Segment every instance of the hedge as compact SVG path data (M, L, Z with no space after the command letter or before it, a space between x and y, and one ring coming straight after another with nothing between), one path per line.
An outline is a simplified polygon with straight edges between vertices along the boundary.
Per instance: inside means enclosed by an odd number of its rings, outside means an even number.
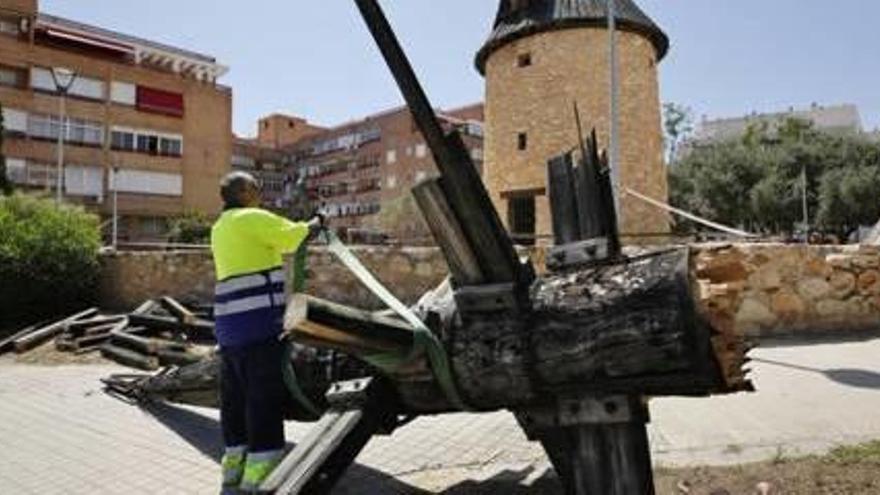
M94 303L97 297L99 263L98 256L101 242L98 217L78 207L66 205L59 207L51 200L16 193L10 196L0 197L0 329L50 317Z

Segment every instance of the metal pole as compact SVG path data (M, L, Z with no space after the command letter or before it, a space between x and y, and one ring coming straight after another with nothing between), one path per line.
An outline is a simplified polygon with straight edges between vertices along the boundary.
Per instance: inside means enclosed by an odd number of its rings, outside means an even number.
M56 189L56 202L59 206L62 201L63 175L64 148L64 141L66 129L65 123L66 105L66 88L59 87L60 96L59 103L59 127L57 147Z
M809 222L808 199L808 185L806 165L804 165L802 169L802 184L803 188L802 195L803 219L804 231L804 243L809 244Z
M609 38L610 102L610 130L609 163L615 210L619 216L620 212L619 195L620 177L619 148L619 85L616 17L616 0L606 0L607 8Z
M118 198L117 177L119 169L118 167L114 167L112 176L113 198L113 206L112 229L112 241L113 251L117 250L118 242Z

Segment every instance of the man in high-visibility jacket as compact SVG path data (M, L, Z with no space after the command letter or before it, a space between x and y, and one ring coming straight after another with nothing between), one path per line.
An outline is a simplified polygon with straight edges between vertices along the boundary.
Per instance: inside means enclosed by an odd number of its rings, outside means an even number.
M215 311L216 333L221 355L221 422L226 450L222 462L224 486L254 491L280 461L285 445L283 422L283 408L287 395L282 370L285 346L280 340L285 302L284 297L283 255L297 251L312 233L323 227L323 216L317 215L308 222L293 222L260 208L259 188L255 179L247 173L233 172L225 177L221 185L224 211L212 228L211 244L216 270Z

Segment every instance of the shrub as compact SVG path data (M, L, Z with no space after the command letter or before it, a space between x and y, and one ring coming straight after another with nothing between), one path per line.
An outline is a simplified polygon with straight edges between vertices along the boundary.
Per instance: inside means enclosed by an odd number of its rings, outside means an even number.
M62 205L59 209L52 200L17 194L0 198L0 297L0 324L10 325L53 316L92 304L96 301L99 265L98 256L100 245L99 219L78 207Z
M193 211L176 218L171 221L168 240L173 243L194 244L206 244L210 242L210 236L213 221L203 213Z

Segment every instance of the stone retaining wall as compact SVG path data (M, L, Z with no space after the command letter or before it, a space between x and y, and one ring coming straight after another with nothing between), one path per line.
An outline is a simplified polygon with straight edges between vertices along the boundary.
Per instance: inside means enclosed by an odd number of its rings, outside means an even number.
M876 331L880 329L880 246L806 246L771 244L740 244L736 245L698 246L692 259L702 306L709 309L714 316L732 320L739 331L751 335L769 335L783 333L862 331Z
M797 332L870 331L880 330L880 246L807 246L772 244L726 244L693 246L692 269L701 305L714 316L733 322L738 330L753 335L768 335ZM210 300L213 288L213 268L210 252L129 252L105 255L103 259L102 302L107 307L125 310L133 308L145 299L168 295L185 300ZM425 292L440 283L447 274L445 262L436 248L354 247L355 254L402 300L412 304ZM319 247L311 250L309 290L316 296L363 308L377 308L379 304L332 255ZM543 250L529 252L540 268L543 264Z

